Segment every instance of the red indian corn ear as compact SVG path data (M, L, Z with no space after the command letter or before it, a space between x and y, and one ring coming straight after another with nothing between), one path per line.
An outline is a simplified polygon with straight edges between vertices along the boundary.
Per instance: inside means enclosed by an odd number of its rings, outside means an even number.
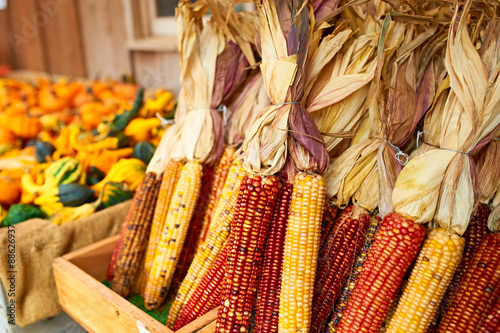
M180 314L174 326L174 330L177 330L184 326L218 306L221 300L223 287L223 281L226 273L228 249L230 248L232 238L230 237L217 257L211 268L203 278L191 297L186 304Z
M455 294L462 278L469 266L473 255L481 242L488 232L488 218L491 211L487 204L481 203L469 224L463 236L465 243L464 251L462 259L448 287L430 326L426 332L429 333L434 333L437 329L440 320L442 316L448 309L453 300Z
M437 332L442 333L451 333L474 332L480 327L493 307L500 294L500 233L493 233L486 236L483 240L473 256L469 266L462 279L453 301L444 315L439 325Z
M405 274L418 252L425 235L425 228L421 225L416 224L410 219L401 216L395 213L389 213L385 217L375 237L374 243L369 252L368 257L352 293L337 330L340 333L378 332L384 320L390 305L399 289Z
M350 272L357 255L361 249L370 220L370 216L364 212L360 214L351 209L351 214L343 214L345 210L339 216L343 221L338 225L336 229L332 230L325 246L320 252L320 256L323 263L319 265L316 274L316 279L313 299L311 332L319 332L323 330L329 316L332 311L334 305L340 295L341 289L345 282Z
M136 202L131 206L133 213L129 215L127 220L124 225L125 230L122 235L121 239L118 243L120 248L114 273L114 278L112 282L112 289L118 294L123 297L127 297L130 292L137 274L138 269L145 251L150 233L154 210L160 183L155 172L148 172L138 189L135 198Z
M265 238L277 198L279 184L277 178L273 176L263 178L257 175L249 175L244 178L241 185L233 224L231 233L233 238L232 245L229 251L227 271L224 286L223 295L217 317L216 332L220 333L247 332L249 328L250 318L256 295L257 281L260 271L264 249Z
M134 195L125 220L120 232L120 236L115 246L110 262L107 273L107 277L108 281L112 281L114 277L114 272L121 247L121 243L123 242L123 236L127 228L127 223L130 219L132 214L134 214L135 210L135 206L137 202L136 198L138 190Z
M489 313L487 318L483 325L481 327L478 332L481 333L495 333L500 332L500 299L499 299L491 312Z
M324 246L325 242L330 234L330 232L334 227L336 220L338 210L336 206L332 202L328 200L325 205L325 209L323 214L323 218L321 230L320 246L321 248Z
M279 299L282 269L283 254L284 248L286 229L293 186L292 184L284 184L280 189L278 200L275 207L267 239L263 263L259 283L256 310L256 316L255 333L267 333L278 332Z
M336 328L339 323L348 301L351 295L357 280L361 272L363 266L366 261L368 253L374 241L376 233L382 221L380 217L376 216L372 216L370 222L362 249L355 262L348 278L332 313L332 319L330 323L328 332L332 333L336 332Z
M321 230L321 222L325 205L326 185L324 178L319 175L302 172L294 177L293 190L288 222L286 236L283 265L282 279L280 293L279 322L279 332L298 332L305 333L309 332L311 321L311 314L315 277Z

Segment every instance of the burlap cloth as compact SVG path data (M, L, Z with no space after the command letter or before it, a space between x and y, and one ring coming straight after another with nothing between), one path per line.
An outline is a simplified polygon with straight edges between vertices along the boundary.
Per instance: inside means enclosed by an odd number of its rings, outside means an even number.
M16 324L22 327L42 319L56 315L62 312L58 299L52 268L52 259L78 249L118 233L128 211L129 201L98 212L88 217L58 226L46 220L34 219L18 224L15 229L16 263ZM1 228L0 233L0 280L6 288L11 284L7 281L9 268L7 259L8 253L7 228Z

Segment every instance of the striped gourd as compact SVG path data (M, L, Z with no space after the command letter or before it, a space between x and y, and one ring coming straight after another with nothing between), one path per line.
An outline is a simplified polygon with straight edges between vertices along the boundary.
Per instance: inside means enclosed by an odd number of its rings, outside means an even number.
M483 325L479 328L478 333L495 333L500 332L500 299L499 299L492 310L488 315L486 320Z
M208 196L208 201L206 209L204 213L198 244L200 244L205 240L210 224L212 220L213 213L216 207L220 197L230 168L233 160L235 152L235 148L228 147L224 151L222 156L217 164L214 169L214 174L211 187Z
M365 239L365 235L370 221L370 217L366 212L355 209L345 209L339 216L340 223L330 233L325 246L321 249L318 261L313 299L311 332L319 332L323 330L334 305L340 296L341 289L348 277L357 255L361 249Z
M202 175L202 165L198 162L190 161L183 166L171 200L163 230L161 234L160 240L157 246L151 270L146 283L144 291L142 294L145 306L147 310L158 308L163 302L167 294L172 278L186 235L196 202L200 192Z
M167 326L173 330L176 320L182 309L214 262L221 250L229 235L230 227L233 220L234 208L238 197L238 193L241 182L246 172L243 167L243 158L240 156L234 159L227 177L218 205L224 207L220 211L219 215L214 215L214 220L209 229L206 239L198 249L185 277L182 282L170 309L167 321Z
M369 251L367 259L358 278L340 322L337 328L337 332L347 333L370 332L378 332L386 316L388 309L399 289L406 272L417 254L425 234L425 228L421 225L416 224L411 220L394 213L389 213L384 218L376 234L374 243Z
M148 172L138 189L134 199L135 203L130 206L133 210L132 214L128 214L127 219L124 224L124 231L121 235L118 245L120 249L117 258L112 284L112 288L115 292L123 297L127 297L132 289L137 272L145 251L149 237L154 213L154 207L157 199L160 183L156 173Z
M216 333L241 332L248 332L251 312L256 298L257 283L260 272L264 250L265 239L273 213L278 196L279 186L277 178L273 176L263 177L256 175L248 175L242 180L231 235L232 240L228 255L228 264L224 283L221 303L217 316Z
M452 333L473 332L482 325L500 295L500 233L493 233L487 235L483 240L474 254L469 265L458 287L454 298L447 311L444 315L438 327L437 333Z
M471 220L463 236L465 240L465 245L462 259L448 287L436 313L433 318L432 323L426 331L428 333L432 333L436 331L440 320L443 313L445 313L451 303L462 278L469 265L473 255L483 238L486 236L487 232L488 217L491 211L487 205L480 203L478 209Z
M230 247L232 237L230 237L217 257L214 263L208 272L201 281L191 297L186 304L180 314L174 326L174 330L177 330L206 313L215 308L219 305L222 296L223 284L227 266L227 262L228 250Z
M344 311L353 289L359 276L363 266L366 261L368 253L374 241L376 233L381 223L382 219L377 216L372 216L370 220L370 224L368 228L363 246L353 266L349 276L341 292L338 300L336 303L329 326L329 332L332 333L336 332L336 329Z
M259 281L256 309L255 327L254 329L256 333L267 333L278 332L279 295L281 282L282 266L286 229L293 186L292 184L284 184L280 189L278 200L275 207L267 238L261 274Z
M387 331L389 333L399 333L424 332L428 327L450 281L462 257L465 240L454 232L449 232L439 227L432 230L425 241L418 258L417 262L412 271L409 281L397 306L396 311L389 324Z
M181 161L170 161L167 165L163 173L162 179L155 207L153 220L148 245L146 250L144 267L142 279L142 285L141 290L144 290L152 265L155 253L156 247L160 240L161 233L163 229L167 214L170 201L172 196L183 165Z
M323 216L321 231L320 243L320 247L321 249L324 245L327 238L330 234L330 232L333 228L336 221L336 219L338 211L337 207L334 205L332 201L328 200L325 205L325 208Z
M311 321L311 311L317 260L319 249L322 216L325 207L326 185L322 176L300 172L295 177L286 235L280 296L279 315L279 332L309 332Z

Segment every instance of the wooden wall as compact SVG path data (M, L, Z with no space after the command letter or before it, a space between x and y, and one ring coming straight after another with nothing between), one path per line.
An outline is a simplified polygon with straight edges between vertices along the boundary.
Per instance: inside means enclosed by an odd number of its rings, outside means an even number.
M127 48L127 37L125 21L124 0L79 0L78 4L84 50L85 63L87 71L87 77L91 78L107 76L116 78L125 73L130 74L132 69L130 59L129 52Z
M84 64L78 17L76 9L76 0L9 0L6 11L0 11L1 18L0 31L3 59L15 68L19 68L42 71L58 74L63 74L83 77L86 73Z
M179 75L179 55L174 49L154 46L150 44L130 45L130 39L137 37L131 22L126 13L128 1L132 4L138 4L133 0L8 0L8 8L4 11L0 10L0 49L2 60L16 69L26 69L73 76L93 78L100 77L118 78L123 74L133 74L138 82L148 88L163 86L178 92L180 88Z

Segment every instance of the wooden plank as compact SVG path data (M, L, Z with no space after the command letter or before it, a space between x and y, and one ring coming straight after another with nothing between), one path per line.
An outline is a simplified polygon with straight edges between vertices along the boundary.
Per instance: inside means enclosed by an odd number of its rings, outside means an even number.
M47 61L48 71L52 73L73 76L86 76L80 30L78 20L78 15L75 0L38 0L39 13L44 13L47 18L46 23L41 27L44 37L44 45L47 56Z
M160 323L131 304L75 265L63 258L56 258L53 263L53 267L57 290L60 302L63 309L81 325L90 332L102 333L123 332L139 332L137 326L139 321L145 326L148 332L155 333L170 333L171 331Z
M104 279L114 247L119 237L118 235L95 243L53 260L53 269L60 303L63 309L81 325L90 332L108 333L121 332L140 332L137 328L138 322L142 323L149 333L172 333L172 331L99 282ZM214 309L176 332L182 333L214 333L217 314L218 309Z
M38 10L36 0L8 1L11 30L7 37L14 51L17 58L17 67L19 68L43 71L47 71L48 67L46 61L46 55L44 49L44 44L43 35L40 30L46 22L48 15L44 12ZM56 0L59 1L66 1L64 0Z
M217 307L194 321L179 329L174 333L190 333L194 332L201 333L211 333L215 332L215 326L217 317L218 307Z
M127 48L127 34L125 20L125 0L80 0L78 3L79 17L81 28L85 57L85 63L88 77L93 78L99 76L118 78L123 72L131 73L131 66L129 52Z
M81 269L94 278L99 281L105 281L107 271L114 247L119 238L119 235L117 235L106 239L70 253L62 257L64 258Z
M133 52L133 58L134 74L138 83L142 85L146 88L165 87L177 94L181 87L179 77L180 73L179 60L179 54L175 52Z

